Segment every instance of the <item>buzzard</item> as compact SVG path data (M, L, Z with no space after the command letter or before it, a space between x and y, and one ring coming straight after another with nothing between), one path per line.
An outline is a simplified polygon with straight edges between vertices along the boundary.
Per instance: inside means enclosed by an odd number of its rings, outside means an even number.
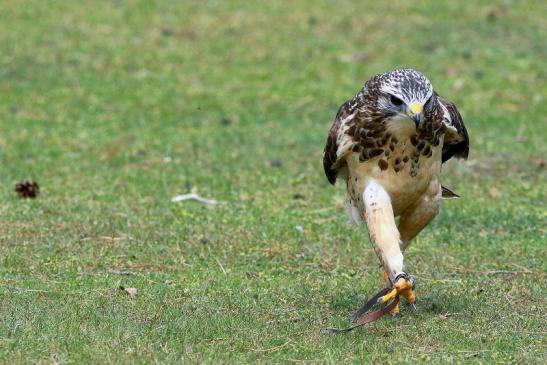
M409 67L376 75L369 80L354 98L344 103L339 109L327 138L323 159L324 171L329 182L334 185L337 178L344 179L347 189L347 205L350 222L357 224L365 223L370 240L385 272L384 276L389 288L378 300L383 304L402 295L411 303L415 303L414 278L403 271L403 253L413 238L438 214L441 197L458 197L440 184L441 164L453 157L467 158L469 149L469 138L461 116L454 104L438 95L427 78L421 73ZM399 313L398 300L392 308L392 313Z

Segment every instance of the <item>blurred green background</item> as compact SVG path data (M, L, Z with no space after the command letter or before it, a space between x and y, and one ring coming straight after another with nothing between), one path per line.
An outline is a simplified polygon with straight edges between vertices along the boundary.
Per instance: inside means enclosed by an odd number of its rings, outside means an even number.
M545 363L545 179L547 123L546 115L547 3L543 1L266 1L6 1L0 2L0 361L6 363L343 363L415 363L420 362ZM445 166L443 182L464 198L445 203L439 217L417 238L405 257L407 268L418 280L418 312L383 320L344 336L324 336L322 328L344 325L349 314L382 285L376 259L363 229L346 227L343 186L330 187L323 175L321 160L326 133L340 104L352 97L373 74L403 66L413 67L425 73L442 96L456 103L471 135L470 161L451 161ZM24 178L38 181L42 192L36 200L18 199L12 188ZM193 190L220 203L212 207L193 202L171 203L171 197ZM137 288L137 296L131 299L119 286Z

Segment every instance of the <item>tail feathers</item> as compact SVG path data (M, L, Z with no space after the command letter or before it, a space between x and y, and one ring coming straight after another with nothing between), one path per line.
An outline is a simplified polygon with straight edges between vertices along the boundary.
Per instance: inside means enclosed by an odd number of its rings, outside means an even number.
M442 198L445 199L451 199L460 198L460 196L444 186L441 186L442 194Z

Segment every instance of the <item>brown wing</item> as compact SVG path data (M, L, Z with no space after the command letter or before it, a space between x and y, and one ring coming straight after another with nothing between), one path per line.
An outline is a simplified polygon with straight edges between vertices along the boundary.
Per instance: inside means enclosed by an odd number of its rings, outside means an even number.
M443 163L454 157L467 159L469 151L469 137L462 118L455 105L451 102L440 97L438 97L440 103L443 105L447 112L443 121L447 127L447 131L445 135L444 143L442 153L442 161Z
M329 182L333 185L335 184L337 175L339 171L344 165L346 163L339 163L342 161L338 161L338 145L337 143L340 130L339 130L343 120L347 118L353 111L355 104L353 100L351 100L344 103L339 109L329 132L324 150L323 165L325 174Z

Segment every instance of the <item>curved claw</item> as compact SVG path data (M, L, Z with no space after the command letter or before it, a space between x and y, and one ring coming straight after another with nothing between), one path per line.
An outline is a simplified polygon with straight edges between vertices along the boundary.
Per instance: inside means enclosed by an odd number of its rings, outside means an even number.
M400 315L400 303L397 303L390 312L394 317L396 317Z
M409 302L412 304L416 302L416 297L413 289L415 285L415 281L411 275L399 277L395 283L393 284L393 288L386 294L384 296L380 297L378 301L381 303L385 303L401 295Z

